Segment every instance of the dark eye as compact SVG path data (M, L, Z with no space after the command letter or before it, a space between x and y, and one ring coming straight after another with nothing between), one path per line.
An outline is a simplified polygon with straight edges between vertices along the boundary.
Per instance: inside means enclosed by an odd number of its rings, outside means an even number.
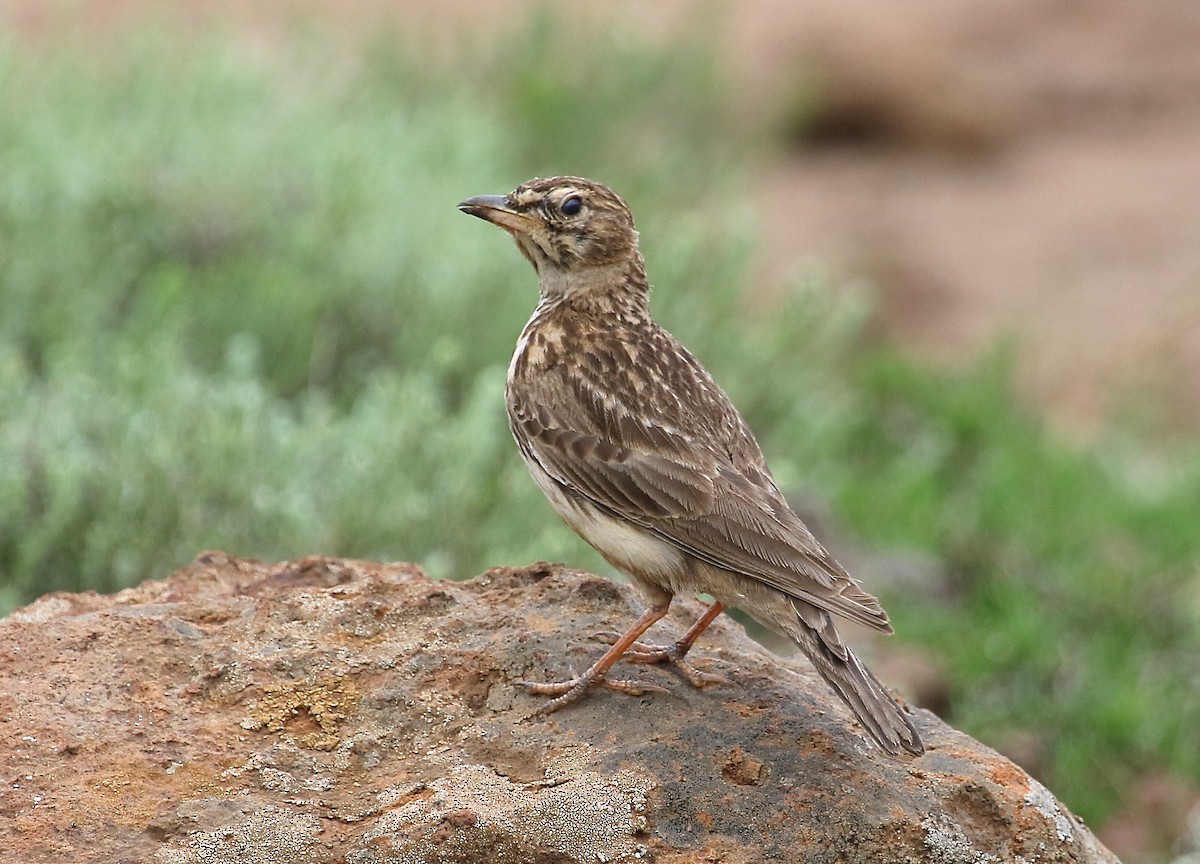
M577 215L582 210L582 199L578 196L571 196L563 201L559 208L562 214L569 217Z

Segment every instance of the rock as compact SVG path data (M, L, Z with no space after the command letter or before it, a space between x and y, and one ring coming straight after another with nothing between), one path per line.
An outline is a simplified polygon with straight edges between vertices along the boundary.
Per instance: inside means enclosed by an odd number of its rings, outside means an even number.
M625 626L640 607L629 589L558 565L493 570L467 582L430 581L416 566L315 558L270 565L208 552L186 570L113 596L52 594L0 621L0 749L5 787L0 802L0 844L7 860L23 862L351 862L672 862L1111 862L1117 860L1048 791L1011 763L922 711L917 719L930 750L920 759L888 757L876 748L805 662L776 658L748 639L733 620L719 620L697 649L700 665L729 678L727 686L694 691L669 670L633 667L631 673L669 685L673 692L638 698L602 691L549 718L529 719L539 701L514 687L518 679L555 680L586 664L603 649L588 633ZM659 627L662 640L680 635L701 607L687 600Z

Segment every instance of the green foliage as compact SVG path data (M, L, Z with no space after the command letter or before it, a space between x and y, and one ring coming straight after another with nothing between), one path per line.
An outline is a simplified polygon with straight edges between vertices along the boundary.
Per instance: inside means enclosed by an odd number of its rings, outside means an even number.
M444 575L471 573L496 562L555 556L600 568L598 558L560 529L512 452L501 405L504 370L516 335L536 300L536 279L502 234L458 214L454 203L474 193L505 191L529 176L570 169L610 177L662 236L658 276L690 285L689 321L717 333L737 301L736 277L745 248L732 225L712 225L664 208L701 203L674 186L683 177L648 170L659 156L682 162L675 137L714 113L698 58L683 65L621 33L574 54L541 19L522 53L473 51L469 79L431 70L427 58L391 33L368 38L360 58L306 35L260 54L217 32L186 42L162 29L121 36L107 54L70 41L37 47L5 45L0 91L0 219L5 241L0 247L1 441L0 568L8 605L56 588L117 588L183 563L206 546L271 557L313 552L413 559ZM701 194L716 196L733 186L699 179L716 169L710 155L690 174ZM594 73L614 57L620 61L599 88ZM718 231L735 239L709 257ZM691 151L717 152L710 134ZM570 108L591 93L586 113ZM628 141L639 127L655 133Z
M1009 388L1011 365L1001 353L959 378L934 374L898 357L878 354L859 368L855 388L864 410L840 441L838 461L848 479L832 483L842 513L875 542L934 549L955 574L946 608L930 615L929 598L897 596L890 601L904 632L923 643L943 646L952 681L955 721L986 740L998 740L1015 727L1031 732L1041 744L1046 771L1056 791L1092 818L1126 796L1131 777L1168 755L1173 769L1200 777L1200 607L1197 583L1200 542L1196 516L1200 493L1200 452L1180 453L1155 465L1149 447L1114 437L1083 451L1059 442L1021 408Z
M620 28L571 40L547 18L491 47L464 49L462 63L440 64L391 30L341 51L310 34L258 52L221 34L171 36L166 29L117 39L108 51L79 39L36 45L0 42L0 608L54 589L116 589L184 563L206 547L271 558L317 553L419 561L437 575L469 576L490 565L550 558L600 570L604 563L559 524L525 473L504 425L501 388L511 346L535 300L535 278L502 234L459 214L453 204L472 194L505 191L531 175L567 172L598 176L620 189L638 213L659 315L724 383L760 433L781 484L826 494L862 536L881 546L921 548L947 563L947 596L887 596L902 638L923 644L947 663L955 724L989 740L1025 728L1046 742L1045 781L1086 817L1099 818L1117 802L1131 773L1164 766L1200 779L1198 459L1196 452L1162 456L1140 439L1114 437L1089 450L1068 449L1018 406L1002 354L959 376L934 373L861 343L867 303L805 282L765 315L744 308L745 265L754 229L737 184L742 174L709 55L690 40L667 52Z

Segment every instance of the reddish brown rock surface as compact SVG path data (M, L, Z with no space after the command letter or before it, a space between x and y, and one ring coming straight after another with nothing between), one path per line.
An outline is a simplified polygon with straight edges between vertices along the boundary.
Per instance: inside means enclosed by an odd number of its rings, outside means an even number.
M491 571L469 582L432 582L415 567L317 558L265 565L211 553L171 577L111 596L50 594L0 623L0 754L5 786L0 800L0 845L6 861L33 862L492 862L658 861L663 862L1104 862L1117 860L1041 786L1008 761L923 712L917 719L930 751L921 759L889 758L873 747L806 664L775 658L746 637L734 621L718 621L699 649L702 665L731 679L722 688L696 692L664 670L634 668L638 674L671 685L673 692L639 699L604 691L548 719L527 719L538 702L513 687L518 678L559 678L601 650L584 635L627 622L638 606L630 592L597 577L551 565ZM679 634L699 606L684 602L662 629Z

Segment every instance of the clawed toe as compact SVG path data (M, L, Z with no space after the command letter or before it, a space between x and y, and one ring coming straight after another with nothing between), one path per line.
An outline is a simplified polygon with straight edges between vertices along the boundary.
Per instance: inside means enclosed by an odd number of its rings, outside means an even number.
M660 685L640 679L606 679L596 685L632 696L639 696L651 693L660 693L664 694L671 693L669 689Z
M564 682L538 682L519 679L516 683L531 693L540 695L561 696L572 690L581 683L577 677Z
M715 673L705 672L697 669L681 658L671 661L680 671L692 686L700 689L715 685L726 685L730 683L729 679Z
M691 684L697 688L728 682L722 676L699 671L685 661L684 657L699 635L724 608L720 603L714 603L680 640L668 646L649 645L636 641L646 630L665 615L669 606L669 601L648 607L622 635L608 631L597 632L591 637L612 645L582 676L571 670L571 678L565 681L548 683L523 681L517 683L531 693L553 697L535 711L533 716L548 715L572 703L594 687L601 687L630 695L639 696L651 693L666 693L671 692L660 685L637 679L608 679L608 674L614 664L623 658L635 663L672 663Z
M629 695L638 696L654 693L669 693L667 689L661 686L647 681L635 679L610 679L586 673L561 682L538 682L522 680L517 683L533 694L555 696L534 711L534 716L545 716L567 706L577 700L594 687L601 687Z
M666 646L635 642L626 649L622 659L631 663L652 664L667 663L675 667L693 687L700 688L721 684L728 684L729 680L720 675L699 670L685 659L686 649L678 642ZM620 638L620 634L610 631L602 631L592 634L593 639L611 644Z

